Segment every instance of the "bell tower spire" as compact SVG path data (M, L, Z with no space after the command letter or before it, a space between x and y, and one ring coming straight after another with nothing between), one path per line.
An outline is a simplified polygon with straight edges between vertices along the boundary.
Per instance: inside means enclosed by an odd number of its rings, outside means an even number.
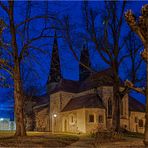
M81 52L80 58L80 62L87 66L88 67L90 67L90 64L89 53L88 49L84 43L83 48ZM79 69L79 80L82 81L86 79L90 74L90 71L86 68L80 64Z
M59 82L61 78L61 74L60 63L59 53L58 48L57 35L55 30L55 32L53 46L52 54L51 61L50 71L48 81L48 83L57 82Z

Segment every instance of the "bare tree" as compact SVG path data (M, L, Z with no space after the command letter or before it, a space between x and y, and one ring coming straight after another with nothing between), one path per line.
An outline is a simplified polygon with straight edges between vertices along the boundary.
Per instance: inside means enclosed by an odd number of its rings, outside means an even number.
M8 3L0 2L0 6L5 14L8 16L7 19L8 25L5 25L8 32L10 31L10 35L9 33L11 43L6 44L8 46L4 46L5 44L1 44L1 48L2 48L5 54L8 53L10 58L9 59L4 56L1 56L0 61L0 67L10 74L10 75L13 79L14 85L14 94L16 125L16 131L15 136L25 136L26 134L25 126L24 122L23 99L24 94L23 91L23 87L21 75L21 65L25 63L24 61L32 56L33 59L33 53L32 51L34 50L39 52L43 52L44 51L42 47L45 47L45 43L47 46L47 41L46 43L41 40L44 40L54 36L50 36L45 32L53 27L49 26L48 26L40 28L40 30L35 29L37 30L31 28L31 27L36 28L34 27L32 22L40 19L43 20L46 18L55 19L55 17L47 14L46 16L44 15L39 15L31 16L30 18L30 11L29 13L30 6L30 2L27 2L28 6L28 11L24 20L18 23L15 19L15 15L14 12L16 8L15 7L15 2L13 1L9 1ZM40 40L41 45L37 44L37 40L38 42ZM4 21L2 20L1 26L2 25ZM36 31L33 33L32 29ZM4 40L3 43L5 43Z
M144 52L142 53L142 57L146 62L147 72L146 77L147 75L146 90L146 114L145 118L146 116L145 131L145 135L144 142L146 147L148 147L148 5L144 5L141 10L142 15L139 18L139 20L136 20L136 18L134 14L133 14L131 10L130 10L125 13L125 17L128 24L132 30L133 31L138 35L142 42L144 46Z
M125 2L120 2L120 4L117 2L105 2L105 9L106 9L103 13L102 17L104 21L104 32L100 40L100 38L99 32L100 33L102 31L98 30L96 18L97 18L98 14L95 10L91 9L88 8L88 5L85 1L84 6L84 15L86 22L86 30L88 34L90 41L94 43L96 49L103 60L112 68L113 74L113 79L114 83L113 88L113 95L114 93L113 100L113 104L114 108L113 113L113 121L112 125L114 130L119 131L120 127L120 104L121 100L120 93L120 84L119 69L121 64L125 59L128 55L126 54L121 57L121 53L120 55L121 50L123 50L124 42L121 38L121 35L123 23L124 9L125 11L126 2L124 1ZM120 10L118 9L120 6Z
M129 74L131 75L131 80L135 82L137 82L137 71L139 71L141 64L142 61L136 61L137 59L138 58L133 56L137 55L140 49L141 45L139 44L135 46L131 44L132 42L132 38L122 37L123 26L124 20L124 11L126 6L126 2L105 2L105 12L104 10L102 14L96 10L89 8L88 3L86 0L83 5L83 13L85 25L85 29L86 31L84 35L82 37L88 42L94 45L96 50L101 57L103 61L111 67L113 72L113 91L114 97L113 104L114 108L113 115L113 126L116 131L120 131L120 103L124 95L129 92L130 88L126 86L124 90L122 92L120 89L121 79L119 75L119 70L121 66L126 59L127 58L131 58L131 65ZM68 16L66 16L63 20L60 25L62 26L61 28L63 31L63 36L73 54L75 58L79 63L80 64L89 70L93 72L94 72L91 68L86 66L84 63L80 63L79 59L74 47L74 43L72 35L72 30L70 20ZM103 25L98 22L98 17L101 16L103 20L103 24L104 26L100 29L101 28L97 26L99 25ZM124 45L127 45L127 51L125 52L124 53L126 46ZM131 47L134 51L131 52ZM135 73L136 75L133 74Z

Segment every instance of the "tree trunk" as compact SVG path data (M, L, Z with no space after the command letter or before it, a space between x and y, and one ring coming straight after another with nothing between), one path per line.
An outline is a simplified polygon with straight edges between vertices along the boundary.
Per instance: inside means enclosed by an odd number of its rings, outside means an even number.
M146 71L147 78L146 82L147 80L146 85L146 109L145 120L146 118L145 125L145 131L144 136L145 134L144 139L145 147L147 147L148 148L148 58L147 56L146 66L147 70ZM145 46L145 49L148 54L148 40Z
M113 130L117 131L118 133L120 129L120 104L119 89L119 81L117 69L118 68L114 69L114 78L113 93L113 115L112 120L113 118L112 122Z
M14 69L13 73L14 81L14 95L15 109L16 125L16 131L15 136L26 136L26 133L24 121L23 104L23 95L21 79L20 70L20 64L18 50L16 38L16 32L14 18L14 14L13 10L14 6L14 1L9 1L9 14L10 28L12 44L13 55L14 63Z
M16 125L16 131L15 136L26 136L26 131L24 121L23 103L23 96L22 87L20 75L20 69L19 64L15 64L15 68L14 83L14 93L15 105L15 109Z

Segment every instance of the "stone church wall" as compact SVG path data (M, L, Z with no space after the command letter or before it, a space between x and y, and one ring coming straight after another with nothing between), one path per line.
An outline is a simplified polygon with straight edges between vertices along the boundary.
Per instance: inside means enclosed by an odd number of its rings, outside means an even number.
M95 131L99 129L103 130L106 129L106 125L105 110L103 109L93 108L89 109L83 108L84 109L79 109L71 111L63 112L60 115L62 123L62 127L61 131L64 132L81 133L90 133ZM89 120L89 115L94 115L94 122L90 123ZM103 120L100 124L99 122L99 115L101 115Z
M60 114L59 114L62 110L67 104L74 95L73 93L63 92L64 91L60 91L51 95L50 96L50 128L52 131L54 125L54 130L55 128L58 132L59 131L61 130L60 119ZM55 120L54 115L56 115L57 116Z
M85 120L86 126L86 133L89 133L94 132L98 130L105 130L106 128L106 122L105 109L97 108L98 109L94 108L90 108L92 109L86 109L86 116ZM90 122L89 119L89 115L94 115L94 122ZM99 116L102 116L102 120L100 123L99 119Z
M130 114L129 127L130 131L133 132L144 133L144 128L145 130L144 126L145 128L145 113L143 112L136 112L132 111ZM139 122L143 121L142 122L142 123Z

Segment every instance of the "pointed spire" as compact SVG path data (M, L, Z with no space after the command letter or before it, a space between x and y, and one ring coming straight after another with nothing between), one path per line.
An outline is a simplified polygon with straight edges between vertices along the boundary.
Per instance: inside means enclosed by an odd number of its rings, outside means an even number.
M80 58L80 62L87 66L88 67L90 67L90 63L89 54L88 48L84 45L83 44L83 48L81 52ZM90 74L90 71L86 68L84 66L80 65L79 68L79 77L80 81L82 81L86 79Z
M50 72L49 76L48 83L55 82L59 82L61 78L60 62L60 61L58 49L58 45L56 31L55 32L53 46L52 54L51 61Z

